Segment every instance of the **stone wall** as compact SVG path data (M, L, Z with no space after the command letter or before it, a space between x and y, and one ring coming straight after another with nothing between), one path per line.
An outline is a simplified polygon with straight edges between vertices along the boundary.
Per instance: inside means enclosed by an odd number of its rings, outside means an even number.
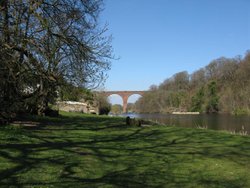
M62 102L57 102L57 106L60 111L72 112L76 112L89 113L89 108L87 103L80 102L70 101L60 101Z

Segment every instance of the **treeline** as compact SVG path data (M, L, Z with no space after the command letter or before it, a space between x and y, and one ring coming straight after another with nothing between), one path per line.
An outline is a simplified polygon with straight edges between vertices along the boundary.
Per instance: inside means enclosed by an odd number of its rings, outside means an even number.
M147 93L136 102L136 111L140 113L170 113L174 111L197 111L203 113L222 113L243 114L250 114L250 52L249 50L243 58L238 56L234 58L226 58L224 57L214 60L205 67L198 70L189 75L187 71L180 72L167 79L158 86L154 85L150 87L149 92Z
M114 114L122 114L123 112L123 106L120 104L113 104L115 105L111 105L111 109L110 112ZM128 113L133 112L135 112L135 107L134 103L128 103L127 106L127 111Z

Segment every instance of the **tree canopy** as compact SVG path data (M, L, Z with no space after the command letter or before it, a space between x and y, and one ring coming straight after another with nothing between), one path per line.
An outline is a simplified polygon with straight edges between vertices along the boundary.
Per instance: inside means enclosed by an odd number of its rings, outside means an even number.
M250 59L250 51L247 51L245 57L242 58L238 56L234 58L228 58L222 57L214 60L206 66L190 74L185 71L177 73L170 78L167 79L158 86L151 86L148 92L136 102L136 108L137 112L152 113L170 113L174 111L194 111L210 113L216 113L220 112L238 114L250 114Z
M0 108L0 116L4 117L9 116L21 111L32 113L42 114L48 105L49 102L53 102L57 96L58 88L67 83L85 88L96 88L106 79L106 73L110 68L110 60L112 56L111 38L105 35L106 27L101 28L98 23L98 16L103 7L103 0L41 0L37 1L31 0L2 0L0 3L0 68L0 103L3 104Z

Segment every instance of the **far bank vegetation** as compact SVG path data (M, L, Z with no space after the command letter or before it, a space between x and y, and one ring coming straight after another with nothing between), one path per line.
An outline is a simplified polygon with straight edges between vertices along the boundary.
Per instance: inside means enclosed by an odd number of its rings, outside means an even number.
M183 112L188 111L206 113L231 113L236 115L245 114L250 114L250 51L247 51L246 55L242 58L238 56L234 58L228 58L222 57L212 61L212 62L205 67L198 70L189 75L187 71L180 72L167 79L158 86L152 85L146 94L135 103L136 111L142 113L171 113L175 111Z

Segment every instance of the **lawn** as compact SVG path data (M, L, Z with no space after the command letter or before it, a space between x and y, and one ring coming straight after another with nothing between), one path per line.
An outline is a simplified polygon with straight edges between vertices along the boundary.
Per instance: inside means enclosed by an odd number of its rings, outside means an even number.
M124 118L115 118L68 113L64 113L60 118L31 118L38 124L34 126L0 126L0 187L115 187L220 187L250 187L250 136L232 135L228 133L208 130L182 128L163 126L140 127L126 126Z

